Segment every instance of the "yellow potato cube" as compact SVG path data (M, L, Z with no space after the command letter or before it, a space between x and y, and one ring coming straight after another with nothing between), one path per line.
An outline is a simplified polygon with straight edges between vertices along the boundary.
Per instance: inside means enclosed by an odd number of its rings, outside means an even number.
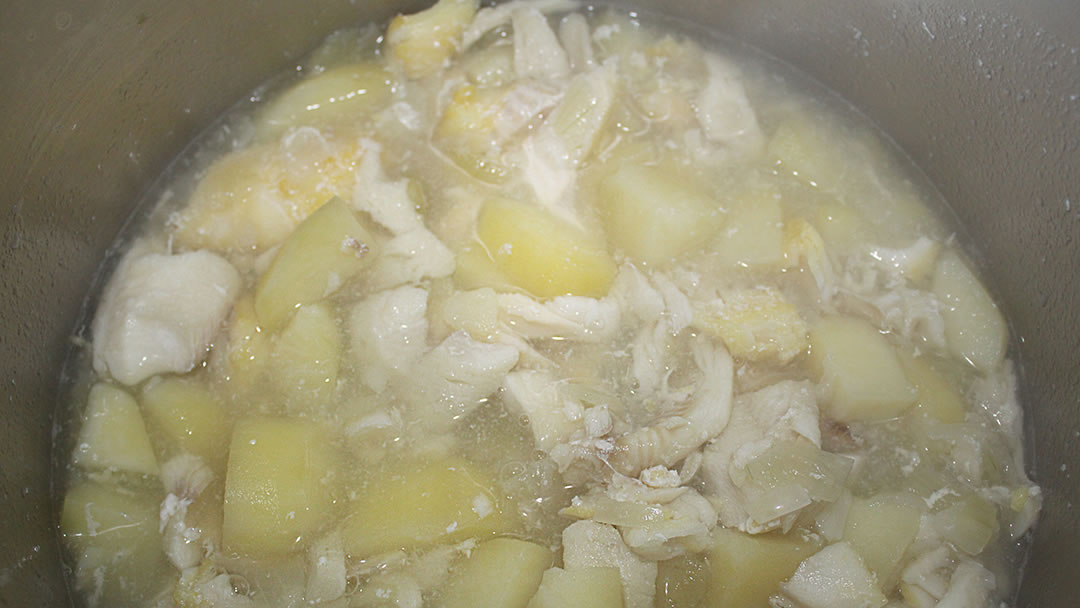
M224 377L229 386L239 392L259 386L272 350L268 333L263 331L259 324L255 309L253 296L245 294L234 305L228 327L228 338L224 348L225 352L224 363Z
M623 608L624 604L622 583L619 569L611 567L590 567L572 570L564 570L560 568L551 568L543 572L543 577L535 594L527 604L527 608Z
M711 573L708 598L712 606L737 606L741 608L769 608L769 596L777 592L782 581L792 576L802 561L820 548L820 542L809 537L803 538L797 530L787 535L772 533L751 536L732 529L718 527L714 532L714 543L707 553Z
M140 401L158 453L163 460L185 452L199 456L209 463L217 465L224 464L227 456L230 428L222 406L202 383L190 379L174 378L163 378L149 381L143 389Z
M107 606L136 605L164 586L166 576L172 568L165 559L158 532L160 495L131 491L109 484L85 480L71 488L65 496L61 514L60 530L75 560L75 586L80 592L97 599L90 605Z
M332 522L338 461L327 433L315 423L304 420L283 418L249 418L237 422L234 428L229 456L224 503L223 544L227 550L249 555L266 556L281 555L302 548L324 527Z
M825 317L810 330L811 353L810 364L812 374L826 386L828 395L822 409L830 417L841 422L882 420L899 416L915 402L918 394L905 375L894 350L885 337L867 321L851 317Z
M443 608L525 608L540 585L544 572L552 565L553 557L549 549L531 542L510 538L497 538L480 544L453 572L444 597Z
M491 288L500 292L520 291L498 267L481 242L472 242L463 246L457 253L453 278L455 286L460 289L470 290L484 288Z
M497 119L506 113L505 106L508 87L482 88L467 84L454 91L432 136L439 148L460 167L475 178L491 182L499 182L508 175L508 169L500 157L499 140L496 128Z
M916 387L918 394L914 409L917 413L945 423L964 423L968 407L964 399L949 382L944 379L925 359L901 355L900 360L909 381Z
M712 241L711 246L721 264L732 267L766 268L779 266L783 260L783 223L779 192L773 189L763 188L740 196L730 209L727 222Z
M944 320L947 347L951 354L969 363L980 371L991 371L998 367L1004 359L1007 343L1007 329L1004 318L988 292L973 272L954 251L950 250L943 253L940 257L932 279L932 289L942 307L941 313Z
M419 78L431 75L442 69L457 52L462 33L471 22L479 4L478 0L439 0L435 5L423 11L409 15L399 15L390 22L385 35L385 43L392 60L400 64L409 78Z
M807 325L795 307L776 289L766 286L728 292L697 315L697 323L710 334L722 340L732 355L737 358L754 362L771 360L785 363L808 350Z
M357 63L335 67L302 80L291 88L279 95L258 113L256 127L261 137L275 137L290 127L301 126L317 126L337 122L361 120L390 101L393 84L391 75L381 66L371 63Z
M478 217L477 234L498 269L516 285L541 298L570 294L595 297L605 296L614 280L616 266L607 251L602 237L587 232L537 206L504 199L494 199L485 204Z
M909 494L881 494L868 498L854 498L849 509L843 537L858 553L867 567L876 575L880 584L887 590L896 583L905 552L918 534L922 514L921 499Z
M688 553L681 556L659 562L656 589L656 605L665 608L680 608L686 606L701 606L708 593L711 574L708 562L703 554Z
M336 387L344 343L337 321L330 310L323 304L309 304L298 309L290 323L282 331L274 347L271 379L290 412L316 413L330 401Z
M628 256L652 267L660 267L673 261L685 253L701 247L713 236L724 222L725 213L706 187L699 180L683 175L669 167L624 164L599 183L599 193L607 224L608 233L614 245Z
M477 468L463 461L454 459L418 465L412 464L379 472L366 481L365 488L351 503L344 533L346 551L357 560L392 550L418 548L441 542L450 542L472 537L489 536L509 529L510 522L509 513L504 513L495 484Z
M81 468L93 470L112 470L156 476L160 470L136 400L125 391L99 382L90 391L74 455L73 462Z
M934 526L944 539L948 541L961 551L972 556L979 555L999 531L999 525L997 508L990 502L974 494L969 494L958 499L933 515Z
M373 238L341 199L332 199L307 218L289 237L277 252L270 266L259 279L255 294L254 305L261 326L274 331L285 325L298 307L316 302L331 294L366 268L376 255Z

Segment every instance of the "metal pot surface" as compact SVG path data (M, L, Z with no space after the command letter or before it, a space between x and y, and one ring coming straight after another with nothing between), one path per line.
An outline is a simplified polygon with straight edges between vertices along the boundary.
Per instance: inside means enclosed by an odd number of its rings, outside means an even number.
M327 33L346 22L385 19L398 11L419 9L421 2L260 0L160 2L148 0L0 0L0 262L3 304L0 308L0 375L7 392L0 441L0 606L68 606L50 489L50 448L59 372L80 307L103 256L142 193L184 145L234 101L312 47ZM1080 462L1072 449L1080 437L1080 97L1080 8L1073 1L873 0L688 0L670 3L639 1L633 5L656 10L729 34L793 64L855 104L900 144L949 200L970 244L981 250L983 270L1012 323L1030 432L1031 461L1047 497L1019 598L1019 606L1072 606L1080 594L1076 566L1080 561Z

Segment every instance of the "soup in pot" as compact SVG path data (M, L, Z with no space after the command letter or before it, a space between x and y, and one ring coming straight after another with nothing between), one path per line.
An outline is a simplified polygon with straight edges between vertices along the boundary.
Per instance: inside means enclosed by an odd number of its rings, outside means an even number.
M517 0L481 9L475 0L442 0L420 13L333 34L300 65L233 110L171 170L124 241L79 347L61 456L67 467L60 528L69 551L73 586L89 606L554 608L765 607L838 608L998 606L1014 593L1025 536L1039 511L1040 493L1024 472L1021 413L1005 320L939 210L939 201L894 147L848 108L775 63L732 45L633 14L556 0Z

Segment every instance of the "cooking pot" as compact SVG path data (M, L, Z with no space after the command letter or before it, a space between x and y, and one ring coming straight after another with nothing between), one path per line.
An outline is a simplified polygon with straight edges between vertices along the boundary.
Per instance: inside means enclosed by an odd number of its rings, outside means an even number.
M184 145L239 97L292 62L332 29L349 22L384 19L422 3L384 0L260 0L157 2L150 0L0 0L0 294L0 377L7 391L0 447L0 606L67 606L50 480L50 453L60 371L82 303L104 254L131 212L133 204ZM1072 0L686 0L669 3L640 1L634 7L655 9L743 40L789 62L847 98L894 138L951 203L964 240L981 251L980 264L1014 327L1013 355L1022 363L1021 389L1029 420L1029 462L1045 492L1045 504L1018 601L1019 606L1073 606L1080 595L1080 517L1080 460L1070 448L1080 442L1080 54L1080 7Z

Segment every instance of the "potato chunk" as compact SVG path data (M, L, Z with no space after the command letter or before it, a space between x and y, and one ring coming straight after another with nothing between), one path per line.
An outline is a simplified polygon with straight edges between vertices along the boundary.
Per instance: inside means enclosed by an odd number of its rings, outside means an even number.
M533 608L623 608L624 604L621 577L618 569L613 567L601 568L597 567L572 570L564 570L560 568L551 568L545 571L539 587L527 606Z
M754 268L778 267L783 260L784 231L780 200L780 193L770 188L761 188L740 196L732 206L729 218L713 242L713 249L722 265L733 267L740 266Z
M166 378L146 383L141 396L141 403L158 453L163 460L185 452L199 456L209 463L224 464L227 452L230 428L221 405L200 382L178 378Z
M155 475L159 472L158 464L137 403L127 392L103 383L98 383L91 389L73 460L80 467L93 470L115 470L140 474Z
M919 530L922 510L919 504L921 500L909 494L884 494L865 499L854 498L850 507L843 537L857 552L882 585L890 586L895 583L905 552L914 540Z
M365 490L351 503L345 527L345 549L355 560L392 550L417 548L440 542L450 542L471 537L491 535L509 529L509 516L503 512L494 483L475 467L459 460L448 460L418 466L411 465L380 472L367 481Z
M344 120L355 121L388 103L391 99L392 77L382 67L371 63L357 63L333 68L303 80L278 96L259 113L257 128L261 136L276 136L291 126L318 126Z
M326 433L316 424L305 420L281 418L249 418L237 422L234 428L229 456L224 505L223 543L228 550L250 555L282 555L303 547L332 518L337 459Z
M973 272L955 252L950 250L941 255L932 279L933 291L942 306L941 314L945 322L946 345L951 354L966 361L980 371L991 371L998 367L1004 359L1007 342L1007 330L1004 318L988 292Z
M908 380L892 347L881 333L866 321L849 317L827 317L818 322L811 330L811 368L817 378L825 384L829 394L824 409L829 416L842 422L881 420L898 416L914 403L918 393Z
M769 608L769 596L776 592L780 583L794 573L801 561L819 549L819 544L812 539L800 537L797 531L788 536L781 536L774 533L751 536L731 529L718 527L714 531L714 543L707 553L711 572L708 597L716 606L738 606L742 608Z
M391 21L386 31L385 42L391 59L400 64L409 78L419 78L431 75L442 69L457 52L462 33L472 20L479 4L477 0L441 0L424 11L409 15L399 15Z
M159 496L133 492L110 484L88 481L72 487L65 496L61 514L60 530L75 559L75 587L89 599L89 606L116 606L137 605L164 585L164 576L171 569L161 549L161 539L158 533L159 517Z
M228 337L224 347L224 357L218 361L224 364L222 372L229 387L238 392L251 389L258 384L270 358L272 350L270 337L259 325L254 305L253 295L247 294L235 302L228 326Z
M328 202L305 220L289 237L278 251L266 272L260 277L256 290L254 304L258 319L263 326L273 331L285 325L297 307L316 302L332 293L367 267L375 255L373 238L342 200L335 199Z
M945 423L964 423L968 407L964 399L949 382L944 379L924 358L916 358L903 355L900 360L908 379L918 389L918 397L914 408L915 412Z
M544 572L552 564L552 555L549 549L534 543L511 538L498 538L486 542L477 547L465 561L456 568L449 583L443 604L444 608L525 608L540 584Z
M539 207L506 199L494 199L485 204L478 217L477 234L499 270L516 285L541 298L569 295L599 297L606 294L614 280L616 266L607 251L602 237L585 231Z
M653 267L659 267L669 263L683 254L702 246L714 235L724 221L725 214L702 183L659 166L639 166L627 163L622 165L611 175L601 181L599 192L607 223L608 233L614 245L632 258Z
M873 574L867 569L857 552L846 541L830 545L804 561L791 579L782 585L785 593L807 608L879 608L889 602L878 586Z
M765 286L728 292L697 314L698 323L710 334L722 340L733 357L748 361L774 361L785 363L808 350L807 325L795 307L778 290Z
M323 304L309 304L298 309L289 325L281 332L272 355L272 381L282 396L290 412L318 413L331 398L336 387L342 355L344 341L332 312Z

